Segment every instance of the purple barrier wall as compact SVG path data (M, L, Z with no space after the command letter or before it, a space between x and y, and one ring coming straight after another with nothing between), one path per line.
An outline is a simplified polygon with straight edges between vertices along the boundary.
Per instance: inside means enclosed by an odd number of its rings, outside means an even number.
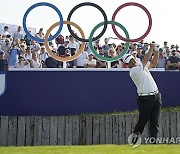
M119 111L128 111L137 109L136 100L137 95L136 92L136 88L129 76L129 72L115 71L53 71L30 71L32 72L25 71L19 72L7 72L7 87L6 91L4 95L0 97L0 115L15 116L31 116L40 115L44 116L53 115L70 115L86 113L99 113ZM180 93L179 95L180 86L179 82L180 76L180 72L152 72L152 73L162 95L163 101L163 107L171 107L180 106Z

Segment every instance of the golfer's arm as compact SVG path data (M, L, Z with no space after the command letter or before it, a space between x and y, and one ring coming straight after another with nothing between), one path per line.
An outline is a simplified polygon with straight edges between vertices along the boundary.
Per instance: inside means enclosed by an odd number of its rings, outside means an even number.
M160 52L156 51L154 52L154 56L148 68L150 68L148 69L156 67L158 62L159 57L159 53Z
M143 68L143 70L149 61L152 55L153 50L153 46L152 48L151 46L149 50L142 61Z

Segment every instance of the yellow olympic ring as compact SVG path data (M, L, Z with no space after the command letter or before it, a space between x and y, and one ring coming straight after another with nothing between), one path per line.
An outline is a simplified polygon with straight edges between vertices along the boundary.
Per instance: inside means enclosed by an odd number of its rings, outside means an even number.
M66 62L71 61L75 59L81 54L84 49L85 45L85 41L84 43L83 41L80 47L79 50L76 51L76 54L70 57L60 57L56 55L51 51L49 47L48 38L52 30L56 27L60 25L60 22L56 22L58 23L53 24L47 31L45 36L44 43L46 49L50 56L55 59L59 61L61 61ZM84 33L80 27L76 24L70 21L64 21L63 24L66 24L71 25L78 29L83 39L85 39L85 37Z

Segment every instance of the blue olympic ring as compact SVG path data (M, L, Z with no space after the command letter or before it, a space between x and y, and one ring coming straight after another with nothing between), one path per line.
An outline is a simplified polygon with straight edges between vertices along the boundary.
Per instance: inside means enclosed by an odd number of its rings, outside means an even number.
M44 42L44 39L40 39L35 37L30 34L27 28L26 23L27 16L30 12L31 11L35 8L41 6L46 6L50 7L56 11L60 19L60 25L58 30L55 35L51 36L48 40L49 41L51 41L59 36L59 34L60 34L63 27L63 19L62 15L60 11L57 7L52 4L44 2L39 2L41 3L37 3L31 6L25 13L23 19L23 27L25 32L29 38L35 41L40 42Z

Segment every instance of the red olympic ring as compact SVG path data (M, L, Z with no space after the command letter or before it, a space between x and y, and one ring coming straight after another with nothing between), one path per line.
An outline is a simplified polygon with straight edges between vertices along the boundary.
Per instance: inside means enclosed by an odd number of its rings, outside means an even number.
M117 14L122 8L129 6L136 6L144 10L148 17L149 23L147 31L140 37L135 39L128 39L121 36L117 31L114 24L112 24L112 27L113 31L118 38L126 42L137 42L145 38L149 33L152 27L152 18L150 12L142 5L138 3L132 2L128 2L130 3L125 3L117 8L114 13L112 17L112 21L114 21Z

